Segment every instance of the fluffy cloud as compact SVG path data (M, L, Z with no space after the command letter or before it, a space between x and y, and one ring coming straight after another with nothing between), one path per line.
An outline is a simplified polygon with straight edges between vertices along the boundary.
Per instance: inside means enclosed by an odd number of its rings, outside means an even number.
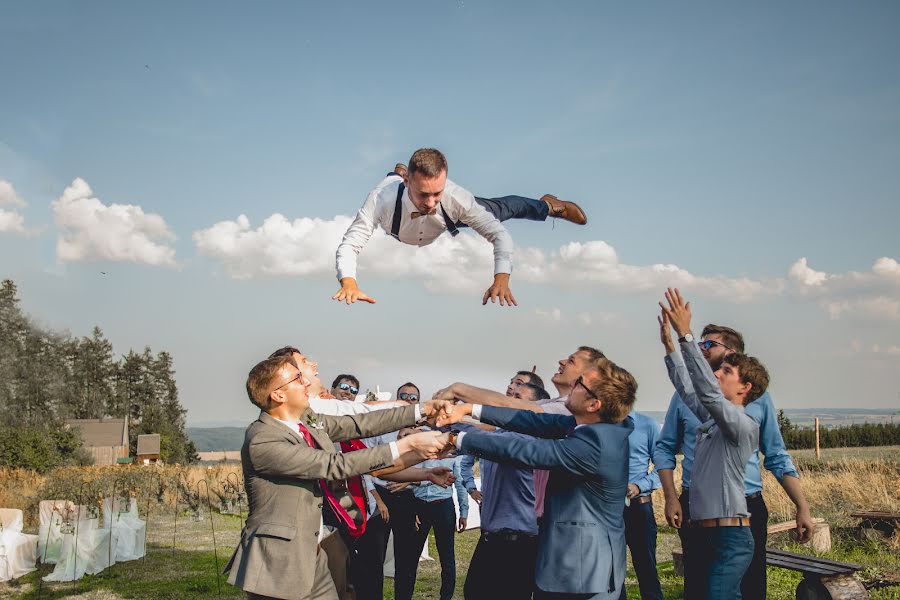
M26 234L26 229L24 223L24 217L17 211L0 208L0 233L8 232L13 233ZM10 205L14 207L25 207L26 203L15 190L10 182L0 179L0 206L6 205Z
M642 266L623 264L612 246L602 240L583 243L573 242L549 253L536 248L518 248L516 252L514 279L522 281L564 287L582 286L586 283L605 290L624 293L656 291L670 285L680 286L692 293L738 302L748 301L779 293L783 285L780 281L763 282L747 278L709 277L695 275L677 265L661 264ZM317 276L334 277L334 253L351 221L348 216L337 216L330 220L301 218L290 221L277 213L267 218L255 229L244 214L235 220L223 221L192 235L200 254L219 260L232 277L243 279L270 276ZM423 281L427 289L433 292L480 292L491 279L493 265L491 246L475 234L464 232L456 237L442 236L430 245L419 248L400 243L377 230L359 256L360 270L364 277L413 278Z
M900 263L895 259L888 257L882 257L875 261L871 269L865 272L852 271L840 274L829 273L812 269L809 265L807 259L804 257L797 260L789 269L788 278L791 284L791 290L795 295L816 301L832 320L851 318L858 320L883 321L887 320L894 321L900 320L900 301L896 298L900 292Z
M94 196L88 184L82 178L76 178L56 201L51 204L59 234L56 251L58 260L62 262L98 260L125 261L172 267L176 266L174 249L166 244L176 239L161 216L144 212L140 206L117 204L106 205Z

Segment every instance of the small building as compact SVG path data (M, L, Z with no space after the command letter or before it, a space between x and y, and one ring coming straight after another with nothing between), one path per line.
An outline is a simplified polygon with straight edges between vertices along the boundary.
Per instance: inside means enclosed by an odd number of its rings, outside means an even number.
M98 419L72 419L66 421L66 425L79 430L84 449L90 453L94 460L94 465L116 465L119 458L125 458L129 457L128 430L128 418L113 418L105 417Z
M160 449L161 445L160 438L160 434L143 434L138 436L137 443L136 460L137 464L151 464L161 461Z

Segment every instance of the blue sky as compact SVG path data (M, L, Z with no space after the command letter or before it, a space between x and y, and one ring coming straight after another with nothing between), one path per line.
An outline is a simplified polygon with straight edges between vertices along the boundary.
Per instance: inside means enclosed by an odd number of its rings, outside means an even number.
M323 380L346 370L390 390L410 378L427 392L456 379L500 388L514 371L534 364L548 378L556 361L583 343L598 346L640 378L639 406L661 411L670 397L655 330L654 307L665 283L678 283L694 301L697 321L736 325L773 374L772 393L781 405L900 407L900 197L900 9L895 2L748 4L457 2L327 3L0 3L0 275L16 279L26 309L40 322L82 336L98 323L121 353L148 345L175 355L181 394L192 422L245 421L254 414L241 389L246 370L271 349L292 342L319 360ZM519 250L511 283L521 305L512 311L480 306L481 290L490 282L489 245L475 238L422 251L375 244L364 252L359 284L379 300L377 306L339 306L327 300L336 288L330 255L342 228L387 169L424 145L445 151L453 180L481 196L552 193L579 202L589 214L589 225L514 223L508 226ZM478 269L455 268L461 259L473 259Z

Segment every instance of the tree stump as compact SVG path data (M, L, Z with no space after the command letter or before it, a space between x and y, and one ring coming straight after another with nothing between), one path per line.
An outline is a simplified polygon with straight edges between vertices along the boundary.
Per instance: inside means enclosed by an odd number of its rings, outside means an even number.
M672 554L673 562L673 566L674 574L680 577L684 577L684 561L683 552L680 550L673 550Z
M861 582L851 574L843 574L826 577L806 577L797 585L796 594L796 600L870 600L870 595Z

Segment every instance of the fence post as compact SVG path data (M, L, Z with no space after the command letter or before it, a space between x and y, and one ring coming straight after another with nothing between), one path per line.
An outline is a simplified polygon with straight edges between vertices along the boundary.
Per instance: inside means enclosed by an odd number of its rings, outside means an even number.
M820 443L820 427L819 418L815 416L815 438L816 456L817 460L821 460Z
M202 483L206 490L206 497L209 513L209 519L211 527L214 553L215 567L214 573L216 578L217 590L217 597L221 598L220 580L219 577L217 551L216 545L214 523L208 482L204 478L197 481L197 492L198 510L202 503L202 498L200 494L200 484Z

